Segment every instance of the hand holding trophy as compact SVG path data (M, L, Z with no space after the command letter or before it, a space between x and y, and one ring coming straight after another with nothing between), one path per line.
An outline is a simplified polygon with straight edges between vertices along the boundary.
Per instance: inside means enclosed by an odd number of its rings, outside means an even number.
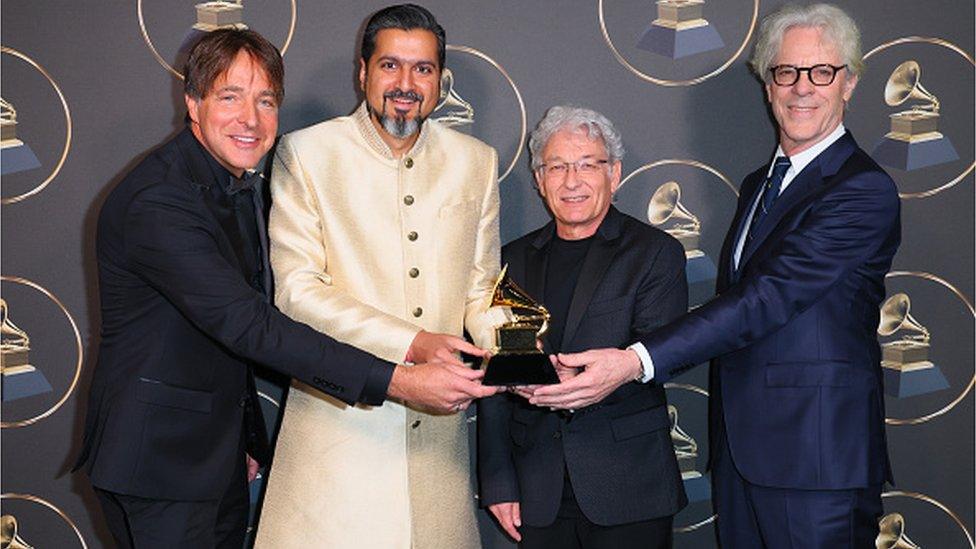
M537 340L541 339L547 330L550 316L546 308L537 302L506 275L507 265L502 270L495 285L488 307L499 306L509 307L514 320L505 323L495 329L495 345L491 350L491 354L483 360L482 367L485 371L483 385L508 386L549 384L557 384L559 379L549 359L537 346Z

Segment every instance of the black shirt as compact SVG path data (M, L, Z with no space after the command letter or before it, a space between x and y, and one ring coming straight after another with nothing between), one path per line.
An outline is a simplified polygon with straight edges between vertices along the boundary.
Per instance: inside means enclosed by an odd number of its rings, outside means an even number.
M556 353L560 352L568 313L584 259L593 240L593 236L578 240L565 240L557 236L550 243L546 272L544 303L551 315L549 332L543 336L549 352Z

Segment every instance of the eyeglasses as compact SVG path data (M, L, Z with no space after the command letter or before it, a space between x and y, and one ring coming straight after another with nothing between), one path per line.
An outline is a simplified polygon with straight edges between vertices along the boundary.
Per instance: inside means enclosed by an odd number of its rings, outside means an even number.
M608 164L609 159L591 159L586 158L571 162L552 162L543 164L537 168L547 178L556 179L565 177L570 171L572 167L578 175L585 176L589 176L594 175L602 169L603 165Z
M832 84L838 71L847 67L847 65L836 66L828 64L819 64L809 67L799 67L791 65L777 65L770 68L774 83L779 86L792 86L797 83L802 72L806 72L809 80L814 86L828 86Z

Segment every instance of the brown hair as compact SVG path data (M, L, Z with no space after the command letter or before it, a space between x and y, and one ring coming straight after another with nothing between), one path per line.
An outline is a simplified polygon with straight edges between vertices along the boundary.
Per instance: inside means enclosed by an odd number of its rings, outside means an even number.
M209 32L194 45L184 67L184 94L195 99L202 99L209 93L217 78L227 70L239 52L244 51L263 68L275 94L276 101L280 104L284 96L284 70L281 56L277 48L255 31L227 28Z

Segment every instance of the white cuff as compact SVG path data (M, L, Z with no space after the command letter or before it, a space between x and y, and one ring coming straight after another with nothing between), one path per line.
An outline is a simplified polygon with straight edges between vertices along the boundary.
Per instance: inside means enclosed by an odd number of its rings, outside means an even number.
M652 359L643 344L638 342L628 347L628 349L633 350L639 357L642 367L643 374L639 380L642 383L646 383L652 380L654 376L654 367Z

